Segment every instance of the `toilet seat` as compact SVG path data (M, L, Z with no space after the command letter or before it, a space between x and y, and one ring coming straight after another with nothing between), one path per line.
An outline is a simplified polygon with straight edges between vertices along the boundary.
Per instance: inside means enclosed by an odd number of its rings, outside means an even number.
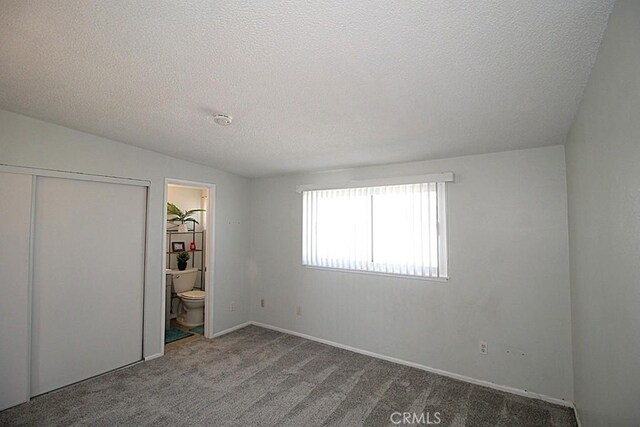
M188 291L177 294L179 298L183 298L187 300L200 300L204 299L206 295L204 291L198 290L190 290L192 291Z

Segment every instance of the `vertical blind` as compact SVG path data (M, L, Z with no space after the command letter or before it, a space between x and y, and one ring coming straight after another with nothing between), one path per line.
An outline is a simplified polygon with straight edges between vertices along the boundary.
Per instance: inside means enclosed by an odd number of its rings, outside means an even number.
M445 182L426 183L355 188L303 191L303 265L401 275L443 278L447 277L446 221Z

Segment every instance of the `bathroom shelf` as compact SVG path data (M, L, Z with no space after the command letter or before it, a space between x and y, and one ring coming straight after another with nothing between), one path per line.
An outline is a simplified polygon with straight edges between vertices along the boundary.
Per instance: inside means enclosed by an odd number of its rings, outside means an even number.
M192 230L185 232L180 232L173 230L167 230L167 248L171 248L172 241L183 241L188 248L190 241L196 242L197 247L202 248L193 250L187 249L184 251L166 251L167 260L166 263L167 268L177 268L174 256L182 252L187 252L192 254L190 262L190 268L198 268L200 279L199 287L196 283L196 287L204 291L205 287L206 258L205 254L206 250L206 230L198 231ZM199 262L199 266L196 267L196 258ZM190 239L186 236L192 235Z

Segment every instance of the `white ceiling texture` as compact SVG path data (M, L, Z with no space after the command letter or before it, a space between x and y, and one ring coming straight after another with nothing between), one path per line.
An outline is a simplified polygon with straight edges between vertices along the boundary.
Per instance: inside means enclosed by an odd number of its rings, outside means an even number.
M575 114L614 0L409 0L324 2L295 0L231 2L211 1L176 1L0 0L0 108L250 177L457 156L563 143ZM220 127L212 121L216 112L233 116L232 126Z

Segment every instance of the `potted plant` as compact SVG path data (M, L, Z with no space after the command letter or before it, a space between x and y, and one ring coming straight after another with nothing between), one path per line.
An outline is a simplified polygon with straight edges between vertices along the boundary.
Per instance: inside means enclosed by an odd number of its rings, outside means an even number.
M187 232L188 230L186 222L194 222L194 228L195 230L195 225L200 223L194 218L192 216L194 213L204 211L204 209L195 209L184 211L184 212L180 209L173 203L167 203L167 210L168 222L180 222L178 229L179 232ZM172 218L168 217L172 216Z
M187 252L181 252L176 256L178 269L181 271L185 270L187 267L187 262L188 262L190 258L190 254Z

